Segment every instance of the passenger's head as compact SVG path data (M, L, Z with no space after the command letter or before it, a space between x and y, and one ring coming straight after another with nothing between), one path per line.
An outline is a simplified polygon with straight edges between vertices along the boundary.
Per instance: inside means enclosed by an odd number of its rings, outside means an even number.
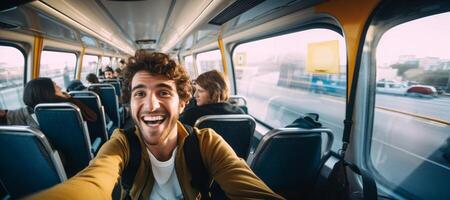
M66 89L68 91L66 92L75 91L81 91L86 89L86 88L80 80L72 80L69 85L68 85Z
M114 78L114 72L112 68L110 67L106 67L104 71L104 75L106 79L110 79Z
M99 83L98 77L93 73L89 73L88 75L87 73L86 79L90 84Z
M129 63L124 70L124 88L129 91L123 94L130 93L130 98L131 114L136 125L138 126L147 145L157 145L163 143L176 135L176 123L180 114L185 107L186 103L190 97L191 87L189 77L184 68L178 65L165 54L161 53L149 53L145 54L141 54L135 63Z
M49 103L60 102L62 98L63 100L69 97L67 94L63 93L60 87L49 78L41 77L36 79L29 81L25 86L23 94L23 100L26 105L31 108L34 108L37 104L42 103Z
M114 77L118 78L121 77L122 77L122 70L120 68L116 68L114 71Z
M125 67L126 65L126 63L124 59L121 59L119 62L121 68Z
M199 75L195 82L195 92L194 96L196 99L198 107L199 106L207 104L215 103L219 103L227 101L229 97L229 91L228 84L223 74L224 73L219 72L215 70L212 70Z

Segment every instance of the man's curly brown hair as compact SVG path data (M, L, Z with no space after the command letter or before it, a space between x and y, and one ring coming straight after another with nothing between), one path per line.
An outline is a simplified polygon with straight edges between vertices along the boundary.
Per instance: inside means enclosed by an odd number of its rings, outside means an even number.
M176 85L177 93L181 101L187 102L191 96L192 87L191 85L189 76L187 72L181 65L177 65L167 54L154 52L152 53L140 53L138 57L135 57L135 63L130 63L124 68L123 75L123 97L124 102L129 102L131 95L131 86L132 80L136 73L140 71L145 71L153 75L162 75L170 80L174 80Z

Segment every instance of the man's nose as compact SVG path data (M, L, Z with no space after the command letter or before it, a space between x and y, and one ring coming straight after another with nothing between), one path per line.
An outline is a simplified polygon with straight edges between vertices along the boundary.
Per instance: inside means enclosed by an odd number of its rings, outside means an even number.
M145 103L146 105L147 110L150 111L154 111L160 108L160 104L159 99L154 95L156 94L150 94L152 95L148 95Z

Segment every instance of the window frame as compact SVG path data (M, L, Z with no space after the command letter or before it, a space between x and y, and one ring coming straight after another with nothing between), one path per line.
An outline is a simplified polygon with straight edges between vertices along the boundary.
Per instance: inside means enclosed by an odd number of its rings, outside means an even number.
M372 162L371 156L372 140L374 129L376 100L375 102L377 88L376 77L377 70L376 53L379 42L385 33L399 25L430 16L447 12L450 12L450 3L442 1L442 6L432 5L436 2L431 1L418 4L404 6L399 12L397 8L400 5L387 1L382 1L370 15L365 25L359 45L357 59L354 67L360 69L359 74L354 74L359 77L357 84L358 86L356 93L360 93L355 95L356 101L355 105L362 108L357 110L353 108L355 113L361 113L361 115L356 114L354 118L362 119L359 127L355 127L353 132L362 132L362 136L352 140L351 143L360 143L357 148L361 148L356 157L356 163L360 165L371 173L378 184L377 186L381 191L393 196L393 197L402 199L406 198L411 199L417 198L411 193L391 183L382 175L378 171ZM376 24L373 30L369 30L372 24ZM387 83L383 84L386 88ZM393 10L397 10L395 13Z
M234 87L229 89L233 89L234 95L238 95L237 92L237 86L234 62L233 58L234 52L239 45L247 43L275 37L289 34L294 33L305 31L312 29L328 29L337 33L345 39L341 28L333 24L323 23L314 23L316 24L311 24L303 26L293 28L277 32L256 37L249 39L239 41L231 44L231 49L230 53L231 61L229 64L231 68L232 79ZM255 117L254 116L255 121L262 125L266 128L270 130L275 129L265 122ZM346 93L348 94L348 84L349 78L347 74L346 78L347 80ZM346 69L348 74L348 62L346 62ZM348 102L348 95L346 95L345 98L346 102ZM348 58L348 52L346 52L347 56Z
M41 52L41 56L40 61L42 61L42 53L45 51L49 51L63 53L71 53L75 55L75 65L73 77L73 80L75 80L77 75L77 71L79 66L78 65L79 58L80 56L80 52L76 51L72 51L64 49L55 48L49 47L44 47ZM39 63L39 76L40 78L41 67L41 63Z
M195 77L195 78L199 75L197 70L196 63L196 59L194 54L188 54L184 56L182 56L183 60L183 66L187 71L189 75L190 76L189 71L187 68L186 63L186 57L187 57L191 56L192 58L192 66L194 70L193 69ZM193 80L194 78L194 77L189 77Z
M28 70L27 68L28 64L27 55L27 51L20 45L13 42L5 41L0 40L0 46L6 46L15 48L19 50L19 52L21 52L24 58L23 75L23 86L25 86L27 82L27 74Z
M100 55L92 54L84 54L83 56L83 60L84 62L85 56L96 56L97 58L97 65L95 71L93 72L97 75L99 65L100 61L99 63L101 57ZM81 69L80 72L80 77L83 72L83 63L82 61L80 64ZM82 77L79 78L82 79Z
M211 49L203 51L197 52L194 54L191 55L195 56L195 60L193 60L195 63L194 67L195 67L196 72L197 76L201 74L200 72L199 74L199 67L202 67L198 65L197 64L197 60L198 60L197 56L200 54L210 52L219 50L217 51L219 51L219 55L221 55L220 50L219 48L213 48L215 49ZM222 72L221 70L222 74L225 70L223 64L222 65ZM222 58L220 58L222 63L223 63Z

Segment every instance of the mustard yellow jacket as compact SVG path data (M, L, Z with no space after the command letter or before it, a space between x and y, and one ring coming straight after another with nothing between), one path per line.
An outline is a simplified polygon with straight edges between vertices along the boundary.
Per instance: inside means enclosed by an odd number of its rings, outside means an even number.
M129 159L129 147L125 136L122 130L117 129L112 136L110 140L103 145L95 158L91 161L89 166L67 181L30 197L30 199L111 199L111 193ZM253 173L242 159L239 159L229 145L217 134L211 129L200 129L198 133L201 156L208 172L221 187L229 198L234 199L284 199L276 194L261 180ZM178 179L183 195L186 200L200 199L199 191L193 188L190 183L191 175L187 167L184 156L183 149L184 140L188 134L182 124L178 122L177 126L178 130L177 151L175 159L175 168ZM150 160L144 144L142 140L138 128L135 133L139 137L142 148L142 160L138 169L133 186L130 192L132 199L148 199L154 184L154 179L151 168Z

